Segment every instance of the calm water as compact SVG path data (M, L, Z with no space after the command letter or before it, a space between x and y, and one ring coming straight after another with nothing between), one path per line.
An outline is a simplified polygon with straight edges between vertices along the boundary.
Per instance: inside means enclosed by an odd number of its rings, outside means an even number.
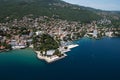
M20 50L16 50L8 52L0 53L0 80L120 80L120 38L105 38L101 40L92 40L85 38L82 39L78 41L76 41L80 46L76 48L72 49L72 51L67 53L68 55L67 57L54 63L48 64L45 62L38 59L37 58L34 52L30 49Z

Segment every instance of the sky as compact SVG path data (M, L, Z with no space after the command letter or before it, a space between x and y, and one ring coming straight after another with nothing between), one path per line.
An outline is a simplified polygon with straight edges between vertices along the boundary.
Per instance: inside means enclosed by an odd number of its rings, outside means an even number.
M113 11L120 11L120 0L62 0L73 4L81 5L80 6L90 7L98 9L106 10Z

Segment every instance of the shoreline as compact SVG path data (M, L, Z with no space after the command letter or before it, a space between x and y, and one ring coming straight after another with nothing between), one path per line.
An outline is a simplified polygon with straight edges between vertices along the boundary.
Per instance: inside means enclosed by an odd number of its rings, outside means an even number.
M5 52L12 51L9 49L3 49L5 50L0 50L0 53Z
M33 46L30 46L31 50L32 48L33 50L36 54L37 58L45 61L48 63L51 63L64 58L68 55L64 53L71 51L71 49L76 47L80 45L77 44L73 44L65 46L68 48L66 49L65 50L63 46L61 49L58 50L61 52L62 56L53 55L49 57L47 56L42 56L40 52L41 51L35 51L33 48ZM6 52L10 50L3 50L1 51L0 52ZM15 50L14 48L13 50ZM26 48L25 47L25 49L26 49Z
M68 55L64 53L71 51L71 49L76 47L80 45L76 44L72 44L67 46L69 48L67 49L63 49L65 50L61 49L60 52L64 55L60 57L56 55L52 55L51 57L43 56L41 55L40 51L35 51L36 55L37 53L37 58L45 61L48 63L51 63L64 58Z
M51 63L58 60L65 58L67 56L64 52L63 56L60 57L56 55L50 57L44 56L41 55L39 51L35 51L36 55L37 53L37 58L45 61L48 63Z

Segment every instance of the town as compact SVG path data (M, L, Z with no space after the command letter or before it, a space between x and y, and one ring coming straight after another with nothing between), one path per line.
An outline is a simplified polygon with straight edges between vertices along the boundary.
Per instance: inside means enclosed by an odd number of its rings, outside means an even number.
M112 23L110 20L104 19L97 21L93 21L89 23L84 23L76 21L70 21L59 19L59 17L55 15L51 16L53 17L41 16L37 18L33 18L33 15L31 14L29 15L25 16L21 19L15 19L4 23L0 23L0 52L12 50L17 49L23 49L29 47L30 47L37 53L37 57L41 59L48 61L46 62L51 62L62 58L66 56L68 56L64 53L71 50L70 49L78 46L77 44L73 44L72 42L73 40L77 40L81 38L86 37L94 39L100 39L107 36L108 37L115 37L120 36L120 30L119 26L117 27L108 27L107 25L113 24ZM9 17L6 17L6 19L9 19ZM104 25L105 23L105 27Z

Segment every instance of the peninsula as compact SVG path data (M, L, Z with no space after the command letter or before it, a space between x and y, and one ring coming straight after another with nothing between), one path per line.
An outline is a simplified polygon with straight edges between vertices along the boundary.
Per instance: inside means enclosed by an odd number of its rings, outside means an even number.
M60 0L32 0L17 0L19 1L12 0L14 1L8 0L0 0L1 1L0 6L1 11L0 12L0 52L12 50L17 49L25 49L23 48L31 47L34 51L35 52L37 57L48 62L52 62L63 58L67 56L66 52L70 51L72 47L73 48L78 46L79 45L73 43L74 40L77 40L86 37L94 39L100 39L106 36L109 37L116 37L120 36L120 19L119 12L110 12L98 10L70 4ZM15 8L19 8L20 10L19 11Z

